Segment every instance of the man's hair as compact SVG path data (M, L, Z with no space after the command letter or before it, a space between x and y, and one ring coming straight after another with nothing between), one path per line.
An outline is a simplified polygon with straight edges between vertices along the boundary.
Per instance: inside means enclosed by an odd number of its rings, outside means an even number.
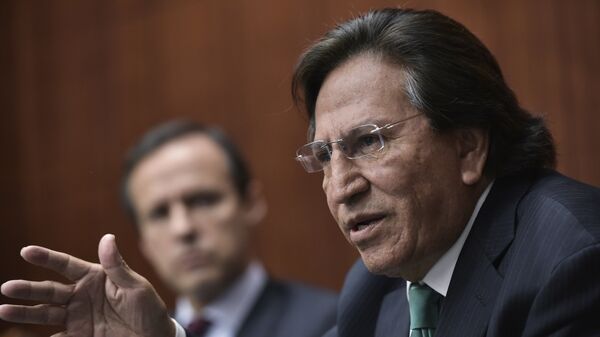
M315 105L321 86L330 72L352 57L363 55L372 55L403 68L404 93L410 105L426 115L432 128L440 132L462 128L477 128L488 130L490 139L488 157L484 170L487 176L499 176L523 170L555 166L555 149L551 135L542 118L533 116L520 106L513 92L506 84L497 61L484 44L461 24L435 11L390 8L373 11L343 23L327 33L301 56L295 70L292 83L292 95L297 105L303 105L310 119L309 140L314 139L315 125Z
M244 198L246 195L251 176L248 166L238 149L228 136L221 130L217 128L203 125L191 121L183 120L175 120L160 125L148 131L140 140L137 144L132 147L125 158L124 167L124 172L121 184L121 198L123 206L132 219L137 220L136 213L131 198L129 190L129 182L131 174L140 162L166 144L190 135L204 135L216 143L223 151L227 158L230 173L234 186L240 197Z

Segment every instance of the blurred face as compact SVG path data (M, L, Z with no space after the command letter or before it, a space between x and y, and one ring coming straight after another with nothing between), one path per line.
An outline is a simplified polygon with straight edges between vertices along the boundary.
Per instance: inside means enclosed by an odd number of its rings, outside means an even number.
M233 184L226 156L222 149L207 136L199 134L182 137L167 143L141 161L132 173L129 183L129 192L139 220L140 242L141 250L165 282L177 293L192 296L204 302L209 301L220 294L244 269L248 262L249 238L250 227L261 220L261 216L256 216L259 203L251 197L242 200Z
M472 212L481 188L477 188L486 154L486 139L481 132L467 130L443 133L433 132L426 117L422 115L392 129L383 137L386 141L384 149L374 155L354 160L347 159L339 150L338 145L333 145L333 154L323 173L323 187L330 210L344 236L359 252L366 265L372 272L416 281L421 279L432 266L459 236ZM398 121L419 113L408 105L404 93L403 72L401 68L375 56L361 55L347 61L332 71L324 82L316 102L315 123L315 139L330 141L345 137L348 130L360 125L372 123L380 126Z

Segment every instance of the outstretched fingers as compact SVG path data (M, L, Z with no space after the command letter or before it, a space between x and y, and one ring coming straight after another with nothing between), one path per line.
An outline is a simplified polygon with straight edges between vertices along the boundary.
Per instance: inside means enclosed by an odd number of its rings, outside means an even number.
M12 305L5 304L0 306L0 318L6 321L18 323L23 323L47 325L64 325L67 314L64 307L50 305L44 304L32 306Z
M17 299L28 300L45 303L62 305L67 304L73 293L75 286L52 281L46 281L38 282L22 280L11 280L3 284L0 288L1 293L6 296Z
M105 234L102 238L99 244L98 255L99 253L99 259L104 271L108 277L117 287L128 288L138 287L142 285L144 281L143 277L142 277L128 267L118 250L115 239L115 236L111 234Z
M36 246L26 246L21 251L21 256L28 262L32 264L52 270L64 276L73 281L77 281L87 274L95 264L80 259L65 253L54 251L44 247Z

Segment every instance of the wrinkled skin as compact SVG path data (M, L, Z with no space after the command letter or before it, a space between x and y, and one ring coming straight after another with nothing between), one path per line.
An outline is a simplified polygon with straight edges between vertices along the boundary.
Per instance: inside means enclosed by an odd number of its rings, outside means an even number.
M433 129L425 116L410 119L386 134L386 144L382 150L368 157L351 160L342 155L335 144L330 161L323 171L323 187L331 213L348 241L358 250L367 268L374 273L419 282L459 236L472 213L477 200L488 183L482 174L487 156L488 140L485 130L464 128L440 132ZM315 139L330 141L345 137L349 129L366 124L384 125L406 119L419 113L409 102L404 93L405 72L403 68L376 55L362 54L347 60L330 72L322 84L315 107Z
M0 318L10 322L49 325L63 325L65 330L52 336L57 337L73 336L83 337L147 336L152 337L175 336L175 328L169 317L164 303L147 280L133 271L126 265L118 251L113 235L106 235L100 240L98 252L100 264L88 262L66 254L37 246L24 247L20 254L29 263L55 271L74 282L67 284L51 281L38 282L23 280L12 280L2 284L1 291L7 297L43 303L35 306L25 306L5 304L0 306Z

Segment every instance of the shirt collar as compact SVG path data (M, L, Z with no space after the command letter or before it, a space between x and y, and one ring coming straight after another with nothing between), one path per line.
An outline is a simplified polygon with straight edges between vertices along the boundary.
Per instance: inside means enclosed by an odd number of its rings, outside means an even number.
M226 330L230 331L234 336L241 325L262 291L267 282L267 275L265 269L260 263L255 261L248 265L245 271L224 294L204 307L202 315L207 319L211 321L211 329ZM187 298L182 297L177 300L174 318L183 326L189 325L198 315L194 310L191 303Z
M490 191L493 184L493 180L480 196L477 202L474 210L469 220L458 239L456 241L451 247L432 267L425 276L421 282L426 284L434 290L445 297L447 293L455 266L466 239L480 210ZM407 292L410 287L411 282L407 281Z

